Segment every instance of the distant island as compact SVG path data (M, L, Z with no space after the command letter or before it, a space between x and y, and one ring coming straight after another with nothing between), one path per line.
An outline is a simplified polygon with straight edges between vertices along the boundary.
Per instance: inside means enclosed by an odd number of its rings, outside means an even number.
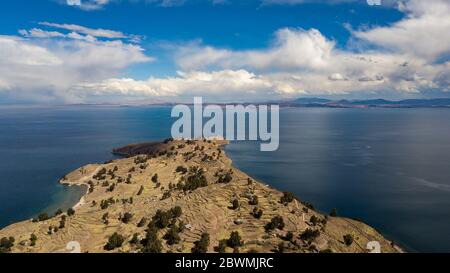
M430 99L411 99L395 101L381 99L359 100L332 100L320 98L300 98L295 100L278 102L281 106L292 107L317 107L340 108L450 108L450 98Z
M174 253L249 252L269 253L273 252L316 253L323 252L348 253L367 253L379 246L382 252L403 252L400 248L372 228L360 221L339 217L335 208L328 216L317 212L312 204L301 201L289 192L281 192L255 180L233 166L222 147L228 143L222 140L178 140L168 139L161 143L145 143L126 146L112 151L125 158L99 164L91 164L80 168L66 175L59 183L70 185L82 185L87 187L87 192L76 206L66 211L59 210L51 214L44 212L35 218L8 226L0 231L0 252L33 253L46 253L79 251L92 253L105 252L138 252L151 253L170 252Z

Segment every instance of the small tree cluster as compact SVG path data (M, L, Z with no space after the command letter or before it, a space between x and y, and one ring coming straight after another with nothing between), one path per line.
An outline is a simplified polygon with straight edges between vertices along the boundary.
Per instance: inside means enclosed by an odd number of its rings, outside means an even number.
M8 238L4 237L0 239L0 253L6 253L11 252L11 249L14 245L15 240L14 237L10 237Z
M305 241L309 241L310 242L314 240L321 235L319 230L315 230L307 228L305 231L301 233L300 238L301 239Z
M240 206L239 201L236 199L235 198L232 202L232 206L230 208L233 210L235 210L239 208Z
M229 239L227 241L227 246L234 249L239 247L243 245L244 244L240 235L239 232L235 231L233 231L230 235Z
M70 217L74 215L75 214L75 210L73 208L69 208L67 211L67 215Z
M344 242L347 246L353 245L352 244L354 240L353 236L350 234L345 235L343 236Z
M280 216L276 216L271 219L271 220L265 227L266 231L271 231L275 229L283 230L285 226L285 224L283 218Z
M127 224L130 222L133 217L133 214L132 214L128 212L126 212L121 218L120 220L124 223Z
M253 210L252 214L256 219L260 219L262 217L263 213L263 211L262 210L255 207Z
M280 202L285 205L289 204L289 203L293 202L293 201L295 198L294 194L290 192L284 192L282 198L281 196Z
M258 197L259 196L254 195L250 198L249 203L251 205L258 205L259 202Z
M125 240L125 238L121 235L116 232L110 236L107 243L104 247L105 250L109 251L113 250L122 246Z
M203 233L201 236L200 240L194 242L194 246L191 251L193 252L191 253L207 253L210 242L210 235L207 233Z

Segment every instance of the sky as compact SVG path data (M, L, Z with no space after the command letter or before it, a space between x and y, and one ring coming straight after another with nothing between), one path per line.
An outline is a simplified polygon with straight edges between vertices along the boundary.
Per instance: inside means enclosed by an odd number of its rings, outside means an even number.
M200 96L210 102L284 100L302 97L314 97L355 99L372 98L398 99L450 97L450 0L444 0L249 0L243 1L221 0L3 0L0 12L0 104L144 103L192 101L194 96Z

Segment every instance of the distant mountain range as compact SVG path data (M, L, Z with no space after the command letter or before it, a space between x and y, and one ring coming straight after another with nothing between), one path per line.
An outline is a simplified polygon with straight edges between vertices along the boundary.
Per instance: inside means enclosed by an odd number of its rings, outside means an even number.
M332 100L320 98L301 98L290 101L287 101L279 103L283 106L300 107L319 107L342 108L388 108L450 108L450 98L434 99L410 99L397 101L393 101L382 99L358 100Z

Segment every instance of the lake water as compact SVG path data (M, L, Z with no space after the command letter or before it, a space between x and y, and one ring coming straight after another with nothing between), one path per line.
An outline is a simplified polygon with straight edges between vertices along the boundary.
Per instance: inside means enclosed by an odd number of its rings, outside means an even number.
M301 199L313 203L321 212L327 212L336 207L340 215L362 219L410 251L432 252L439 251L450 252L450 110L442 109L355 109L287 108L280 111L280 150L269 153L259 152L259 144L254 142L233 143L226 148L235 165L250 175L279 189L293 192ZM76 203L82 193L81 188L58 185L57 180L65 174L85 164L113 159L112 148L131 143L168 138L172 121L169 107L122 107L66 106L49 108L0 107L0 214L0 227L17 221L30 218L43 211L53 211L60 207L67 208Z

